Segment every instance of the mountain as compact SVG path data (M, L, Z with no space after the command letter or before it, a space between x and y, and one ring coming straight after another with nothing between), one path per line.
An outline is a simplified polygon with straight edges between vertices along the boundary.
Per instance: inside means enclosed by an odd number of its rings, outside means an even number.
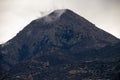
M80 16L72 11L67 9L64 9L60 10L56 10L46 16L37 19L33 21L29 24L12 39L7 42L4 44L0 45L0 65L1 63L0 70L0 78L4 80L5 79L14 80L70 80L89 79L93 78L96 79L102 78L105 79L110 78L111 74L109 74L109 72L112 68L115 61L119 60L120 56L119 46L120 42L120 40L108 33L103 30L98 28L93 24L84 18Z

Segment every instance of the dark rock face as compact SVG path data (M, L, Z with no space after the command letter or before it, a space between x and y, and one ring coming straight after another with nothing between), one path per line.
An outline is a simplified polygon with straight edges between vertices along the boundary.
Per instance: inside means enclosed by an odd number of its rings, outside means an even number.
M113 72L112 76L113 75L111 80L120 80L120 60L117 62L115 63L117 63L115 67L114 68L112 74Z
M0 46L0 62L1 64L0 69L1 73L0 71L1 78L4 78L3 75L9 76L8 79L11 80L19 78L18 80L49 80L70 80L87 79L91 79L90 75L95 76L92 78L107 78L106 75L112 67L112 65L109 65L111 61L115 61L113 60L118 59L120 58L119 50L120 48L119 46L116 50L116 44L119 44L120 40L116 38L110 34L98 28L87 20L71 11L66 9L67 10L57 10L46 16L39 19L33 21L28 25L21 31L12 39L10 40L5 44ZM99 74L96 74L91 72L89 72L93 70L91 69L96 63L96 67L100 66L102 64L106 65L105 66L103 70L95 69L103 72L100 73L107 73L103 75ZM116 51L111 53L109 50ZM103 71L108 68L108 71ZM104 61L109 61L105 63ZM91 67L89 68L84 68L86 67ZM98 62L94 61L97 60Z

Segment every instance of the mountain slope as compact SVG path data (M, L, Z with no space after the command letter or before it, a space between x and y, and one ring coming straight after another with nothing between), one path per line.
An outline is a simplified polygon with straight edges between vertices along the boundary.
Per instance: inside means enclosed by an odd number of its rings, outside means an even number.
M54 69L59 72L55 74L60 74L61 73L61 75L57 75L55 76L57 77L60 76L57 80L61 79L60 77L64 80L62 76L65 74L63 74L64 70L63 67L68 66L69 66L70 69L76 67L74 66L75 65L78 67L82 62L98 60L102 61L105 59L109 61L110 60L112 61L120 57L119 53L112 53L115 54L114 57L110 54L109 53L109 47L112 47L117 45L120 41L120 40L108 33L98 28L93 24L87 20L73 12L73 11L66 9L62 9L64 10L56 10L48 15L44 17L34 20L21 31L12 39L10 40L5 44L0 46L0 61L1 65L0 70L1 70L0 74L3 75L8 72L9 73L13 76L18 76L17 73L21 75L20 76L24 76L25 74L29 75L35 72L36 72L37 69L38 71L35 76L36 76L34 80L39 80L40 77L42 80L46 80L44 78L51 80L54 80L52 76L53 76L55 72L54 72L53 68ZM44 74L48 73L49 77L47 78ZM73 69L72 73L76 73L75 69L74 71ZM116 48L111 51L116 51ZM49 79L52 73L51 78L53 79ZM62 67L63 71L60 71L61 69ZM42 75L39 72L43 72ZM84 70L86 74L88 73ZM71 80L75 80L73 79L71 78ZM75 64L74 65L71 65L71 64ZM22 78L21 80L23 80L23 77ZM28 77L25 78L28 79ZM79 70L78 73L80 72ZM68 79L67 77L66 80Z
M86 54L91 54L95 56L87 56L87 58L92 57L94 57L93 58L89 60L89 59L83 61L79 61L80 59L78 55L73 54L72 56L76 57L74 58L69 58L68 56L64 55L65 56L60 55L53 53L55 54L44 54L43 56L37 55L39 56L34 57L34 59L18 64L11 69L9 73L5 76L6 78L7 79L12 80L17 79L22 80L26 80L30 79L37 80L41 79L42 80L56 80L54 79L61 80L73 80L92 79L92 80L94 79L96 80L101 79L105 80L109 79L113 76L114 76L112 71L116 65L118 59L119 61L120 53L120 44L117 44L113 46L110 46L103 48L99 50L92 50L88 53ZM109 56L112 55L113 57ZM96 58L98 59L93 59ZM64 60L65 59L67 60ZM116 60L113 60L114 59ZM62 61L63 60L65 61Z

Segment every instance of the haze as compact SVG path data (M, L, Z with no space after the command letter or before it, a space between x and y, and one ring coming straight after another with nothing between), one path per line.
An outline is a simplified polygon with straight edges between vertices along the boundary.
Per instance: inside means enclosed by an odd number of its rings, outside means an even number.
M77 13L96 25L98 27L105 30L106 31L110 33L119 38L120 38L120 0L0 0L0 43L3 43L7 41L13 37L28 24L33 20L46 15L54 10L59 9L66 9L64 8L70 9Z

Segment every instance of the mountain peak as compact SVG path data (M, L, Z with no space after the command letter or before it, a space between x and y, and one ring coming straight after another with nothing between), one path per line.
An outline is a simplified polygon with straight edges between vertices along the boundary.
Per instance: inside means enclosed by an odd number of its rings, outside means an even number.
M98 28L93 24L84 18L72 11L68 9L57 9L59 10L55 10L46 16L43 17L33 21L19 33L18 34L18 35L14 38L19 37L17 38L22 37L24 38L22 40L18 40L17 42L19 41L20 45L24 43L32 44L42 38L42 36L48 36L50 40L51 38L52 43L58 44L57 40L56 39L56 34L62 35L58 37L66 36L71 36L68 34L73 34L74 37L71 37L71 41L75 42L74 41L75 38L77 43L86 43L86 46L84 45L86 47L93 47L91 46L98 47L105 46L109 44L113 44L118 42L120 40L110 34L106 32L105 31ZM79 39L76 38L77 35ZM28 39L30 41L25 41ZM69 32L69 31L73 31L71 32ZM68 43L69 42L65 43L68 44ZM61 42L60 44L62 44ZM64 34L65 33L67 34ZM94 44L96 45L93 45Z
M74 12L68 9L58 9L56 10L55 10L48 15L51 16L55 16L59 17L63 15L65 13L69 13L67 12L72 13Z
M72 18L76 17L74 15L78 15L72 11L68 9L58 9L56 10L55 10L49 14L43 17L42 18L42 19L41 18L37 20L41 20L42 20L46 22L48 23L53 22L62 18L65 18L63 17L67 15L68 17L73 16L75 17ZM77 16L77 17L78 17L79 16Z
M38 22L41 21L42 23L51 23L52 22L58 21L59 22L59 21L65 21L65 22L67 21L71 23L72 22L73 24L74 22L76 23L76 21L80 23L86 23L91 25L91 22L89 22L88 20L77 14L73 11L68 9L58 9L58 10L55 10L49 14L41 18L37 19ZM65 20L67 20L65 21Z

